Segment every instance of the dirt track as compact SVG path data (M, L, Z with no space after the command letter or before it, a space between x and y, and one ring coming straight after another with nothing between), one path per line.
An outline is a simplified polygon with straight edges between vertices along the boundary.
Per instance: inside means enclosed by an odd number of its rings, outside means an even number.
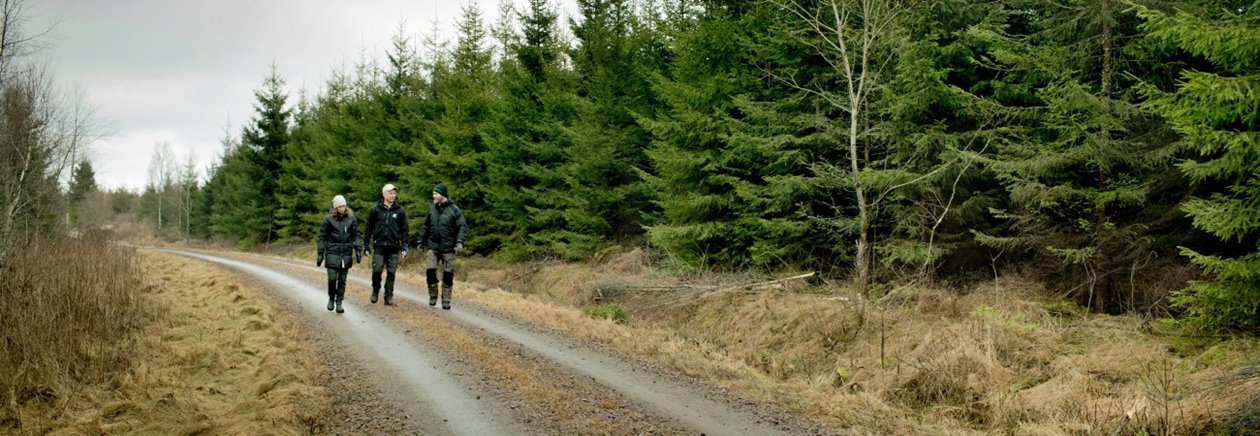
M224 266L256 281L317 332L317 345L331 366L326 373L337 411L333 433L516 434L695 434L724 435L823 434L822 428L795 417L779 415L711 387L654 366L644 364L533 325L456 300L453 310L444 311L427 306L427 293L401 283L397 287L394 307L367 303L367 289L371 286L364 267L355 266L347 292L345 314L326 312L325 269L264 257L191 251L163 250Z

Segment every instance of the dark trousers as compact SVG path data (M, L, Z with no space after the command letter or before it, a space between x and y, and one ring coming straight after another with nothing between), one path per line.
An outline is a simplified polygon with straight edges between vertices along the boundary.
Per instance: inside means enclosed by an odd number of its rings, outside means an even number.
M328 293L331 300L341 302L344 298L349 267L342 268L326 267L328 278Z
M372 294L375 296L382 286L382 270L386 272L384 280L384 296L387 301L391 301L393 295L396 272L401 256L400 251L397 247L379 247L373 251L372 264Z

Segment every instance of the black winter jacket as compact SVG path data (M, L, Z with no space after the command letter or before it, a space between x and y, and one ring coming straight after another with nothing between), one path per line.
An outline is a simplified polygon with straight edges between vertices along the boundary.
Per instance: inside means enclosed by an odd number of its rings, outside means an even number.
M387 207L383 201L379 201L370 211L367 219L364 237L364 246L378 250L382 249L391 250L405 249L409 240L408 236L409 230L407 217L404 208L396 202L392 205Z
M357 220L352 213L340 219L335 218L334 214L330 213L323 220L318 238L318 253L323 253L325 258L324 265L329 268L348 268L353 265L354 256L362 251Z
M417 245L419 249L430 249L439 254L455 252L454 247L458 244L463 244L467 237L467 225L461 210L453 201L447 199L446 201L432 205L426 215Z

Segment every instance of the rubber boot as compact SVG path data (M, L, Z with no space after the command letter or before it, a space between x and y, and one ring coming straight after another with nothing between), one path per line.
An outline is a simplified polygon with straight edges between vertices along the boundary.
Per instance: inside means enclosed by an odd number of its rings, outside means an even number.
M453 282L453 272L444 270L442 279L441 300L443 309L449 310L451 306L451 302Z
M426 269L426 274L429 296L429 306L436 306L438 299L438 279L436 269Z

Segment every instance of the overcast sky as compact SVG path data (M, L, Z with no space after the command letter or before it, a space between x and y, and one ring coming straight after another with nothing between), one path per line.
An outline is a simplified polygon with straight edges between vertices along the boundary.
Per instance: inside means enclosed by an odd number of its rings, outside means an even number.
M174 0L28 0L28 25L35 31L53 26L45 42L49 46L44 55L59 83L83 90L103 138L90 146L98 186L141 190L147 181L147 168L156 143L166 140L181 163L191 153L202 173L221 151L225 128L238 138L241 126L253 117L254 90L259 89L273 62L287 85L291 104L296 103L299 90L318 93L335 69L352 66L364 55L382 59L401 26L414 39L437 32L442 40L453 40L462 5L478 4L487 26L498 20L499 0L464 1L438 0L230 0L206 1ZM565 24L574 9L573 0L552 1L561 5L561 19Z

